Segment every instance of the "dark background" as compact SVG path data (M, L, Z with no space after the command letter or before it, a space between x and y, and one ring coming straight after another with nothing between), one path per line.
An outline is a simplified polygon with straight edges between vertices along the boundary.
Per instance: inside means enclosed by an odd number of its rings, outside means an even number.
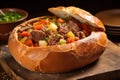
M100 11L108 9L120 8L120 4L118 0L0 0L0 8L12 7L19 8L23 9L29 12L29 18L37 17L38 16L45 15L49 13L47 10L49 7L64 6L74 6L79 7L88 11L94 15L95 14Z

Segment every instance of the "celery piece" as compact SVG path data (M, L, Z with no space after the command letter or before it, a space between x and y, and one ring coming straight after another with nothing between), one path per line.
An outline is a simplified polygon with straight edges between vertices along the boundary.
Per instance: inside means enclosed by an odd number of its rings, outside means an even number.
M27 37L24 37L19 41L24 44L27 39Z
M60 39L59 42L60 45L65 44L66 44L66 40L64 39Z

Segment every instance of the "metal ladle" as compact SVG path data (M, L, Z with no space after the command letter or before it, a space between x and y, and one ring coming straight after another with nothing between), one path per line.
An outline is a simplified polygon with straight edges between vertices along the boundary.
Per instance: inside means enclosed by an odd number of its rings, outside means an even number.
M6 15L5 14L0 8L0 12L2 15Z

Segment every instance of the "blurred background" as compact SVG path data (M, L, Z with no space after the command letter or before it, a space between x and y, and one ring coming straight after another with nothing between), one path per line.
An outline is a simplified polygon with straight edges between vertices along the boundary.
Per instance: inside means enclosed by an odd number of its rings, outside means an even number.
M76 6L84 9L88 11L93 14L95 14L100 11L103 10L109 9L120 8L120 4L119 0L0 0L0 8L11 7L20 8L25 10L29 12L29 18L31 18L43 15L48 14L47 8L48 9L49 7L62 6Z

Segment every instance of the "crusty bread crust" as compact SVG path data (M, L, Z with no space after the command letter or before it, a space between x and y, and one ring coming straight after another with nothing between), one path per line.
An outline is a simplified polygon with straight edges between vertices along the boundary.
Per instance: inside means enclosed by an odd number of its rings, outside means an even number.
M61 6L57 7L53 7L48 9L50 12L58 16L63 18L67 18L67 17L71 16L83 23L87 23L93 26L90 26L96 28L94 29L98 28L103 31L105 31L104 25L98 18L94 16L90 13L89 12L77 7L71 6L67 7Z
M85 17L85 14L87 15L86 16L90 15L90 17L94 18L91 14L81 9L79 11L83 12L78 14L82 15L83 14L84 16L84 17L78 17L78 19L81 18L81 21L84 22L88 22L93 26L97 26L101 28L100 30L101 31L95 31L93 30L89 36L85 38L68 44L58 45L49 46L39 47L29 47L21 43L18 39L17 31L22 27L18 25L19 26L15 27L10 36L8 42L8 47L11 54L19 64L21 64L23 67L32 71L43 72L49 73L66 72L74 70L78 68L80 68L89 64L93 62L99 58L101 56L105 49L107 45L107 37L104 31L104 27L101 23L101 21L99 25L99 20L95 18L96 19L92 19L91 18L89 22ZM31 23L40 19L44 17L38 17L29 20L21 24L20 25L24 26L29 23ZM66 15L67 14L63 15L64 13L57 14L58 17L62 17L67 18ZM53 11L53 12L56 16L56 12ZM76 14L72 15L74 14L70 15L67 16L73 16ZM51 8L50 11L54 9L55 8ZM65 13L66 11L66 9L69 9L69 8L65 8ZM64 7L59 7L62 8L64 9ZM101 30L102 28L103 30L102 32ZM63 10L60 11L64 12ZM93 21L91 21L91 20L95 20ZM67 10L69 11L71 10ZM76 13L77 14L77 10ZM83 19L85 18L85 20ZM57 9L58 11L58 8Z

